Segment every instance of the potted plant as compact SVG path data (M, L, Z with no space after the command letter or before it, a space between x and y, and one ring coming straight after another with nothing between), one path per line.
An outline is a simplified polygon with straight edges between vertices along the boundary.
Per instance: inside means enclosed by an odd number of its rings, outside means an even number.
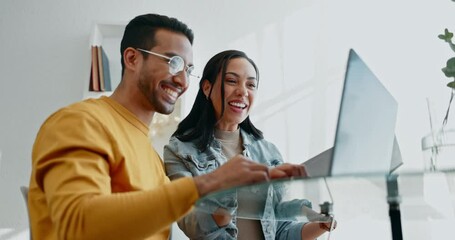
M448 106L443 122L442 129L445 129L444 128L447 123L449 115L450 109L451 104L454 96L455 86L455 57L449 58L446 64L446 67L442 68L442 70L446 77L451 78L453 78L451 82L447 83L447 87L451 88L451 93L449 102ZM455 45L452 41L453 35L453 33L448 31L447 27L442 34L438 35L438 37L448 43L451 49L455 52Z
M430 104L429 103L431 133L422 139L422 150L430 154L429 159L429 170L436 170L449 168L454 169L455 163L449 159L453 159L455 151L455 129L446 129L447 122L448 122L451 104L455 94L455 57L452 57L447 60L446 66L441 69L445 76L452 79L447 84L451 92L446 112L440 128L434 128L431 116ZM451 49L455 52L455 45L452 40L454 34L447 29L445 29L443 34L438 35L438 38L448 43Z

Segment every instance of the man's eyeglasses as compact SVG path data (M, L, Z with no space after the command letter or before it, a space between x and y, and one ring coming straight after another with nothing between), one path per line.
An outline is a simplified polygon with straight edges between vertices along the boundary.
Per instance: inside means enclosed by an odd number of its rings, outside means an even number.
M191 66L185 65L183 58L179 56L176 56L168 57L164 55L150 51L139 48L136 50L160 57L166 60L169 65L169 73L174 76L178 75L178 74L184 70L185 70L186 73L188 77L189 76L198 77L192 74L194 67L195 66Z

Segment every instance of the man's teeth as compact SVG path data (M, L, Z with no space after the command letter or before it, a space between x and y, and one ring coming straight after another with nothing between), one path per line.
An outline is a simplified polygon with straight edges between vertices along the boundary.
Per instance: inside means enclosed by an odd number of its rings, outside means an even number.
M242 103L232 102L228 104L230 105L241 108L245 108L246 106L246 104Z
M172 90L168 88L164 89L165 92L174 97L177 97L178 95L178 93L177 92Z

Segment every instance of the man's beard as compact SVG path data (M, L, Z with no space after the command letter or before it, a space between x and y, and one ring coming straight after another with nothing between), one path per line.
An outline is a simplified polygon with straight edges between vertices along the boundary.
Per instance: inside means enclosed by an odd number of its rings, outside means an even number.
M155 112L162 114L168 115L172 113L174 111L175 105L164 101L164 100L160 101L158 97L158 95L160 95L150 91L151 88L149 84L142 81L138 81L138 86L141 92L145 97L148 101ZM155 88L155 92L157 91Z

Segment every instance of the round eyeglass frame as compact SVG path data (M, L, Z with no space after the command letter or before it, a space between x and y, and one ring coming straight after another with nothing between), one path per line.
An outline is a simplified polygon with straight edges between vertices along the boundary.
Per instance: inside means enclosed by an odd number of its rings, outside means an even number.
M168 57L164 55L154 52L139 48L136 50L146 53L159 57L163 58L165 61L166 59L169 66L169 73L174 76L178 75L181 72L185 70L187 76L199 77L197 76L192 74L193 69L194 71L194 66L191 66L185 65L183 58L177 55L176 56Z

